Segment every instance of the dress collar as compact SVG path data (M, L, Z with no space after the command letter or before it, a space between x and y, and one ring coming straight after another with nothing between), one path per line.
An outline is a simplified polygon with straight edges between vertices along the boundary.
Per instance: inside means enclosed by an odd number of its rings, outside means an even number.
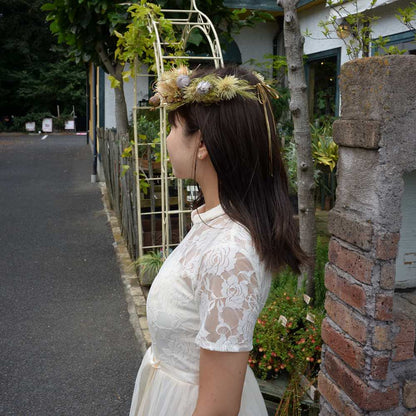
M205 223L212 220L213 219L225 214L225 213L221 205L220 204L215 207L208 210L209 211L204 211L205 207L205 204L200 207L192 211L191 216L191 217L193 224L204 223Z

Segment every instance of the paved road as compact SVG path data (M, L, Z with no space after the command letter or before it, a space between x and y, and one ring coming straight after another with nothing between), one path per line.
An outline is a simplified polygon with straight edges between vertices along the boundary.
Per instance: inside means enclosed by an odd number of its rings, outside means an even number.
M86 145L84 136L51 136L42 141L42 136L0 137L0 416L29 416L86 416L127 415L136 374L140 361L139 347L129 320L124 292L112 243L112 237L105 215L98 186L90 183L92 160L90 148Z

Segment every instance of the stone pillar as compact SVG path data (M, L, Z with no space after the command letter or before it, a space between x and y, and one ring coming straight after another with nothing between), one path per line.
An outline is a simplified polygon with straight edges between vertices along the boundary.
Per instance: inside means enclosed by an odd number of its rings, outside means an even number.
M329 217L329 230L332 235L329 247L329 262L326 267L325 283L328 290L325 304L327 313L322 326L322 335L324 342L321 370L319 377L319 389L321 393L321 415L390 415L416 415L415 317L393 309L396 268L395 263L400 239L401 221L401 203L404 186L403 175L416 170L416 56L407 55L366 58L345 63L341 71L342 117L333 124L334 141L339 145L337 202Z

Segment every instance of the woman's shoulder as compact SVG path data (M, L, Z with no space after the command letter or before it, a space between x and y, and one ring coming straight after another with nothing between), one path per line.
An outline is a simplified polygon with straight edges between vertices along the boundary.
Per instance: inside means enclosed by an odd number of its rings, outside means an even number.
M221 265L224 267L251 270L257 273L264 271L262 265L249 232L244 226L230 219L223 228L215 230L211 230L213 237L209 244L206 245L200 257L200 269L205 271L216 264Z

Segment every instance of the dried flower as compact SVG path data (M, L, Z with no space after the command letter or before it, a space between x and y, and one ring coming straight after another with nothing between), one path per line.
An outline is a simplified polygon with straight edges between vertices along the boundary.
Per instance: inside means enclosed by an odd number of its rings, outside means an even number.
M197 85L196 91L198 95L203 95L207 94L210 90L212 86L210 82L208 81L200 81Z
M189 86L190 82L190 77L187 75L179 75L177 79L176 80L176 85L179 87L177 88L183 89Z
M149 100L149 104L152 106L157 107L159 106L161 101L161 97L160 97L159 93L154 94Z

